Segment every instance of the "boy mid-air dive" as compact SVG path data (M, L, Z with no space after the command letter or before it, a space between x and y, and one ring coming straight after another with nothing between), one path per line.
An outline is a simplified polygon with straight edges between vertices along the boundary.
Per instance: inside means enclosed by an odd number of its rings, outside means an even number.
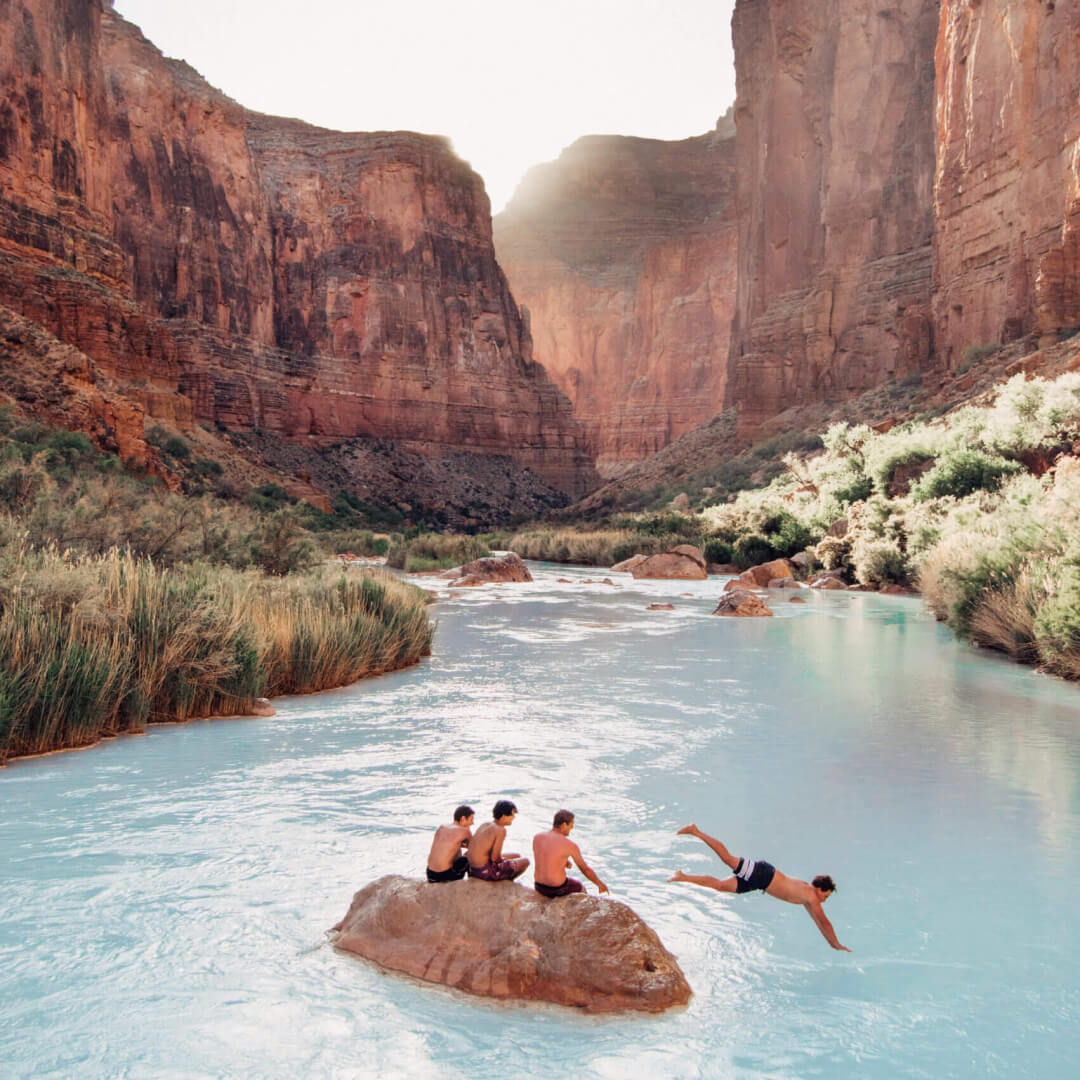
M721 880L710 876L688 875L679 870L668 881L694 883L720 892L737 893L760 891L787 902L804 906L823 936L835 950L852 951L839 943L832 925L823 912L822 905L837 888L829 875L818 875L810 883L784 875L767 862L734 857L723 843L702 832L694 823L678 830L678 834L695 836L705 842L733 872L733 876Z

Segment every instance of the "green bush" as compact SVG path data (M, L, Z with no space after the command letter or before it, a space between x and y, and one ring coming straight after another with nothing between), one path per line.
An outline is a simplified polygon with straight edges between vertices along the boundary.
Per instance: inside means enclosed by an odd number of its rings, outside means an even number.
M979 450L960 449L945 453L911 490L912 497L916 502L946 496L963 498L977 491L992 491L998 488L1004 478L1022 470L1020 464Z
M788 558L802 551L810 544L812 537L809 529L792 514L782 510L769 524L773 526L765 532L765 538L774 553L773 557L781 557Z
M707 563L730 564L734 562L735 554L733 545L728 541L718 538L712 538L705 543L703 550Z
M871 478L862 472L854 475L851 482L834 490L833 495L842 508L849 505L869 498L874 489L874 484Z
M744 570L756 565L770 561L777 557L772 544L763 536L759 534L749 534L739 538L734 545L734 563Z
M906 558L895 541L876 539L866 539L856 543L853 553L855 575L860 583L871 586L878 587L889 584L907 585L910 578L910 568Z

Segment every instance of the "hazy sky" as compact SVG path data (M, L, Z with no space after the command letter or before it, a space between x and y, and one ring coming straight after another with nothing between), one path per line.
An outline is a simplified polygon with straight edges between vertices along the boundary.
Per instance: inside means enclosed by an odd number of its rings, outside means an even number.
M451 136L456 150L484 177L496 213L529 165L556 157L562 148L582 134L629 134L676 140L709 130L735 97L729 23L734 0L322 0L115 0L115 10L137 25L167 55L185 59L213 84L249 108L343 130L405 129Z

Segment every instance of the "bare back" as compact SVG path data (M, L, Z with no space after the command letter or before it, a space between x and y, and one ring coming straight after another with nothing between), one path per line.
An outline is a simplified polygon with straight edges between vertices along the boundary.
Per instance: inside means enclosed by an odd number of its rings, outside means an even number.
M468 858L470 866L478 868L496 860L501 857L502 844L506 833L506 828L494 822L486 822L477 829L471 840L468 851Z
M553 887L561 885L566 879L566 870L569 858L581 859L579 847L569 838L554 830L536 834L533 840L534 862L534 877L537 882Z
M790 903L803 905L812 904L820 905L816 891L810 883L797 879L776 871L771 882L765 891L769 895Z
M442 825L436 830L427 861L427 867L436 872L443 872L449 869L454 861L459 855L460 849L469 842L472 834L468 827L453 825Z

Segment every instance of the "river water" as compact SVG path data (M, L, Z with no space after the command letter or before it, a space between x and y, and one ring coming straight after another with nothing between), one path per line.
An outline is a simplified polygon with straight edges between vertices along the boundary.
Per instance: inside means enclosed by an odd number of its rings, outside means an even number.
M775 600L776 619L712 618L719 582L584 584L602 572L538 565L535 584L477 588L439 605L435 655L422 666L325 695L279 700L276 718L190 723L72 753L16 762L0 773L0 1076L29 1078L704 1077L1076 1077L1080 1060L1080 690L958 644L911 599L804 592L805 606ZM383 872L421 874L431 831L463 800L486 816L495 798L508 795L521 807L508 844L521 852L561 805L577 811L575 838L615 897L632 905L677 956L695 993L689 1008L665 1015L594 1018L563 1009L493 1003L388 975L326 946L323 932L346 912L352 892ZM735 898L665 881L672 871L727 873L700 842L673 833L692 820L740 853L769 860L796 877L832 873L839 887L825 908L850 954L831 951L803 910L757 894ZM648 603L668 601L676 611L646 611Z

